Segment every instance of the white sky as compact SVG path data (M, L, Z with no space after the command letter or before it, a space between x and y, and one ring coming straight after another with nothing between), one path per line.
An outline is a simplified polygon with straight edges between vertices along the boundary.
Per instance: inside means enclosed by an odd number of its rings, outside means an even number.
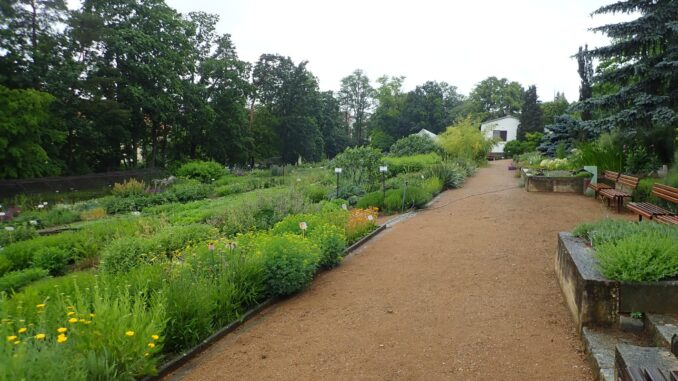
M321 90L338 90L341 78L360 67L373 80L382 75L405 75L404 91L408 91L428 80L446 81L467 95L474 85L489 76L505 77L526 86L536 84L541 101L551 100L556 91L563 91L569 101L578 99L579 79L576 60L569 57L577 52L579 46L588 43L590 47L606 45L608 40L602 35L589 32L587 28L630 18L624 15L591 17L590 12L614 0L465 0L421 0L413 1L391 0L354 0L332 1L310 0L229 0L222 2L211 0L165 0L169 5L182 13L201 11L219 14L221 18L217 28L219 33L230 33L241 59L254 63L262 53L276 53L289 56L296 62L309 60L308 68L319 78ZM68 0L72 4L79 4L78 0Z

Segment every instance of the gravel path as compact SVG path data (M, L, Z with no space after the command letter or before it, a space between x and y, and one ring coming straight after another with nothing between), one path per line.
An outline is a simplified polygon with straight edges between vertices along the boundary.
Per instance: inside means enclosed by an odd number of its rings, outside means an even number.
M350 257L338 269L320 274L307 291L273 306L169 376L164 380L311 380L322 379L351 380L485 380L592 380L592 373L583 355L583 349L560 293L553 268L557 232L570 229L580 222L594 220L612 213L592 199L579 195L526 192L518 187L514 172L507 171L508 161L495 161L470 178L464 188L443 193L430 208L386 230Z

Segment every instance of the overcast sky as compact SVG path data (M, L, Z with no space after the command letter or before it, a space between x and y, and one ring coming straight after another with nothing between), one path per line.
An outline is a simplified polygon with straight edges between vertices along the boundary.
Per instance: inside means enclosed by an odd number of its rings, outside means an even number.
M475 0L469 1L443 0L349 0L337 1L303 0L165 0L169 5L182 13L199 10L220 15L218 32L231 34L241 59L254 63L262 53L276 53L289 56L296 62L307 60L311 71L318 77L321 90L338 90L341 79L360 67L373 81L381 75L406 76L404 89L409 90L428 80L445 81L467 94L479 82L489 76L505 77L526 86L536 84L541 101L551 100L556 91L564 92L569 101L577 100L579 82L576 60L571 58L580 45L598 46L607 45L607 39L602 35L589 32L588 28L628 18L623 16L589 16L592 11L613 0Z

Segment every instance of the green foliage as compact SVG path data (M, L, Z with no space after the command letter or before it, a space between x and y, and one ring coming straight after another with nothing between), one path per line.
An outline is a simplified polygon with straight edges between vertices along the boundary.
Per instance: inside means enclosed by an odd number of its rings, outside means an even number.
M184 182L179 182L171 187L166 196L167 199L180 202L185 202L207 198L211 192L211 186L195 181L186 181ZM157 197L161 200L163 198Z
M417 135L410 135L396 141L389 149L389 155L397 157L404 156L410 156L422 154L427 154L436 152L437 148L434 141L429 137Z
M222 165L214 161L192 161L182 165L176 172L176 175L179 176L197 180L203 183L210 183L225 174L225 169Z
M194 224L182 226L172 226L162 230L150 237L125 237L115 240L101 252L101 270L106 273L119 273L128 271L134 267L144 263L169 259L174 251L179 250L187 246L216 236L216 230L209 225Z
M319 266L323 268L333 268L337 266L341 263L343 253L346 248L346 238L344 228L326 224L322 224L308 234L308 239L321 249L321 256L319 262Z
M10 231L5 229L0 229L0 248L16 242L28 240L32 239L37 237L37 233L36 229L30 226L17 226L14 230ZM0 265L0 273L2 273L2 265Z
M306 288L310 283L317 268L322 255L320 249L308 240L298 235L285 234L280 236L259 235L257 239L257 249L263 257L264 277L267 295L276 296L284 296L293 294Z
M389 172L397 174L404 173L418 172L423 170L427 167L441 162L442 160L438 154L434 153L429 153L427 154L420 154L411 156L389 157L384 157L384 163L388 166Z
M537 152L528 152L518 156L517 158L513 160L523 167L538 167L544 159L544 157L541 153Z
M476 85L469 95L469 99L472 105L473 111L482 115L484 120L501 117L506 115L517 114L520 112L523 101L523 95L524 91L522 87L518 82L513 81L509 82L506 78L499 79L493 76L482 81Z
M623 156L620 147L616 141L618 138L616 134L602 134L594 143L584 143L579 145L571 157L571 160L576 167L582 167L586 165L592 165L597 166L598 173L602 174L604 170L610 170L619 172L623 166Z
M387 151L394 143L394 138L387 133L379 129L373 129L370 135L370 146L380 150L381 151Z
M633 200L636 202L644 202L657 203L658 198L652 195L652 188L656 182L660 182L661 179L655 178L644 178L639 180L639 182L636 188L633 192Z
M439 180L444 188L460 188L465 181L467 171L457 163L448 161L445 161L438 164L428 167L426 171L424 172L426 177L435 178ZM437 193L436 191L431 193Z
M50 275L54 276L63 275L66 271L66 267L71 259L69 252L63 248L56 247L48 248L41 247L36 250L33 255L33 266L43 269L48 270Z
M50 271L40 268L34 267L32 268L9 272L0 277L0 292L14 292L18 291L25 286L36 280L47 277Z
M647 150L642 145L638 145L631 148L626 152L625 161L625 169L627 173L638 174L647 174L657 170L661 166L659 159L655 153Z
M423 183L422 187L424 191L432 195L435 195L439 193L443 190L443 183L441 179L436 176L432 176L432 177L427 178Z
M553 101L547 102L542 102L540 105L543 111L543 119L545 124L548 125L555 123L555 117L565 114L569 106L569 103L565 97L564 93L557 92L555 96Z
M328 188L318 185L309 185L304 190L307 197L314 203L318 203L325 199L328 192Z
M511 157L515 157L527 152L531 152L536 151L539 144L543 137L543 133L536 132L532 133L528 132L525 135L524 140L513 140L506 143L504 147L504 152L507 156Z
M379 166L382 161L382 155L379 150L368 147L356 147L354 148L348 148L343 152L335 157L332 162L332 166L342 168L342 172L340 176L343 187L350 186L354 186L359 188L366 189L378 179L379 173Z
M445 132L439 136L438 143L447 154L453 158L461 158L478 162L484 161L487 155L491 150L493 143L492 139L487 139L483 133L475 126L473 120L466 118L447 128Z
M357 202L356 207L364 209L370 207L375 207L381 209L383 208L384 198L384 191L376 191L374 192L368 193L361 197Z
M528 88L523 97L523 103L520 115L520 122L517 133L517 139L521 141L525 139L527 133L542 133L544 130L544 118L543 111L539 104L536 86L533 85Z
M678 246L674 245L678 237L678 226L665 225L649 222L643 223L608 219L593 223L582 224L575 228L573 234L588 240L592 244L602 274L611 279L625 281L654 281L678 275Z
M403 198L404 200L404 208L408 209L413 207L420 208L426 205L432 198L432 194L419 187L406 187L408 188L392 189L386 192L386 196L384 200L384 210L391 212L400 211L403 206Z

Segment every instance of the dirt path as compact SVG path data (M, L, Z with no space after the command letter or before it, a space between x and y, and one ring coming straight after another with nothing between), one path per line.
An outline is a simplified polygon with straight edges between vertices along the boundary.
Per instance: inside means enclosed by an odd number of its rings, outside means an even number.
M557 232L570 229L579 222L597 219L611 213L592 199L580 195L531 193L516 187L517 179L507 169L508 161L497 161L470 178L464 188L443 193L431 208L386 230L349 258L337 269L321 274L308 290L267 310L171 375L165 380L314 380L318 379L423 380L488 380L498 376L503 380L592 380L592 373L584 358L581 345L560 293L553 268Z

